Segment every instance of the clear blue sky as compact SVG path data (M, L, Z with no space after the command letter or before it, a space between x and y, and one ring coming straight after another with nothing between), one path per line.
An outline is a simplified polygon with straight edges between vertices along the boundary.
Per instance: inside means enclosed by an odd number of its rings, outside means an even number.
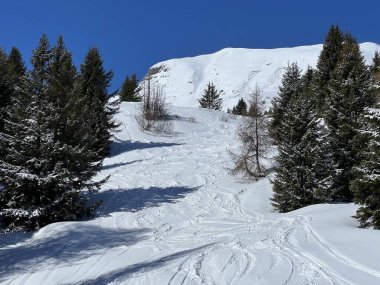
M0 3L0 45L8 51L13 46L18 47L23 54L25 62L29 63L31 50L35 48L42 33L46 33L53 44L58 35L63 35L66 45L73 53L75 64L80 65L90 45L98 47L102 53L106 68L114 69L113 89L118 88L126 75L135 72L139 78L143 77L149 67L155 63L166 59L210 53L226 47L269 48L315 44L323 41L326 32L331 24L339 24L343 30L351 32L361 42L370 41L380 43L380 26L379 21L380 1L376 0L328 0L305 1L297 0L196 0L189 1L175 0L24 0L7 0Z

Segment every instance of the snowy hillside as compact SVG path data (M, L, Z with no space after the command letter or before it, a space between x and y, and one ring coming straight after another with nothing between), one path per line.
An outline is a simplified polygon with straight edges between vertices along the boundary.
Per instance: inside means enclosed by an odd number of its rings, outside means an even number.
M188 107L198 107L198 100L201 96L208 82L213 82L219 90L224 90L223 101L223 109L232 108L237 102L242 97L246 99L257 83L262 90L267 102L276 95L285 69L288 63L297 62L303 71L309 66L315 67L322 45L314 45L312 46L303 46L291 48L267 49L253 49L227 48L212 54L188 58L174 59L158 63L151 68L148 74L152 74L152 83L159 83L162 87L168 99L177 106ZM371 63L375 50L380 50L380 46L373 43L362 43L361 48L362 52L367 62Z
M270 285L285 284L357 284L380 285L379 241L380 231L360 229L353 218L356 208L353 204L315 205L286 214L274 213L270 203L271 187L268 179L249 183L229 175L226 169L230 164L226 150L237 148L234 133L240 120L221 112L192 108L172 107L174 133L170 136L154 136L142 133L138 128L134 118L139 104L123 103L117 119L123 124L112 149L112 156L106 160L99 179L110 174L110 178L96 197L104 200L98 216L88 221L54 223L33 234L0 235L0 283L25 285L58 284L172 284L266 284Z

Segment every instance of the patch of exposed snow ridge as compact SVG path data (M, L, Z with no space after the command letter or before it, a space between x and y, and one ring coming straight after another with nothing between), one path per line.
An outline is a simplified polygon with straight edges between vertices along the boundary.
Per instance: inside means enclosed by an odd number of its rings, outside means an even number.
M198 99L202 96L204 90L209 82L213 82L219 90L223 90L223 109L231 108L238 103L239 98L249 99L249 94L254 88L256 84L263 90L264 97L269 105L270 99L277 94L283 74L288 63L297 62L301 69L305 71L308 66L315 67L322 45L317 45L288 48L266 49L258 49L226 48L212 54L177 59L173 59L155 64L150 70L152 75L151 80L153 84L159 84L162 88L168 100L176 106L187 107L199 107ZM380 46L374 43L364 43L360 45L364 57L368 64L370 64L376 50L380 51Z

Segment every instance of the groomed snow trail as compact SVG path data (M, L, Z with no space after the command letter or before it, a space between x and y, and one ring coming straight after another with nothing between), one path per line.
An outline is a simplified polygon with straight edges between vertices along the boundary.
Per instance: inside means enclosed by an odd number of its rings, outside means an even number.
M173 108L174 133L170 136L155 136L142 133L138 128L134 119L139 104L123 104L118 118L122 124L112 151L112 156L105 161L104 169L99 177L111 176L97 197L103 200L103 206L99 210L99 217L88 221L59 223L47 226L31 236L22 234L0 237L0 283L5 284L233 284L359 284L380 285L379 249L368 247L356 247L354 242L379 241L380 235L375 231L357 229L352 217L356 207L352 205L318 205L288 214L275 214L270 204L271 188L268 178L254 183L249 183L230 176L226 168L231 166L227 151L236 149L235 131L239 121L220 112L188 108ZM337 220L343 225L334 225ZM344 251L348 244L350 250Z

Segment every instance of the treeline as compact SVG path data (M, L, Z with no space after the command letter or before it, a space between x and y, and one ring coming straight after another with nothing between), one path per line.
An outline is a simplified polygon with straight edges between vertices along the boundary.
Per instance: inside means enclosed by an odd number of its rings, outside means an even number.
M99 202L90 203L85 190L96 191L104 181L93 181L92 177L99 172L103 160L109 153L111 141L111 131L118 127L113 118L119 104L108 92L113 73L104 69L100 51L96 48L90 48L78 72L73 63L71 54L64 45L63 37L59 37L55 45L51 47L45 33L41 38L38 46L33 52L30 72L25 66L21 54L17 48L13 48L8 55L0 49L0 225L6 232L35 230L53 222L75 220L92 214Z
M284 75L278 96L272 101L270 135L278 147L277 166L277 173L273 181L273 205L281 212L291 211L311 204L329 202L354 202L360 205L356 215L362 227L373 227L380 230L380 119L379 100L374 77L379 77L380 59L377 51L371 66L367 66L355 38L351 35L342 33L338 26L332 26L327 35L315 69L309 68L302 76L300 68L295 63L288 66Z

